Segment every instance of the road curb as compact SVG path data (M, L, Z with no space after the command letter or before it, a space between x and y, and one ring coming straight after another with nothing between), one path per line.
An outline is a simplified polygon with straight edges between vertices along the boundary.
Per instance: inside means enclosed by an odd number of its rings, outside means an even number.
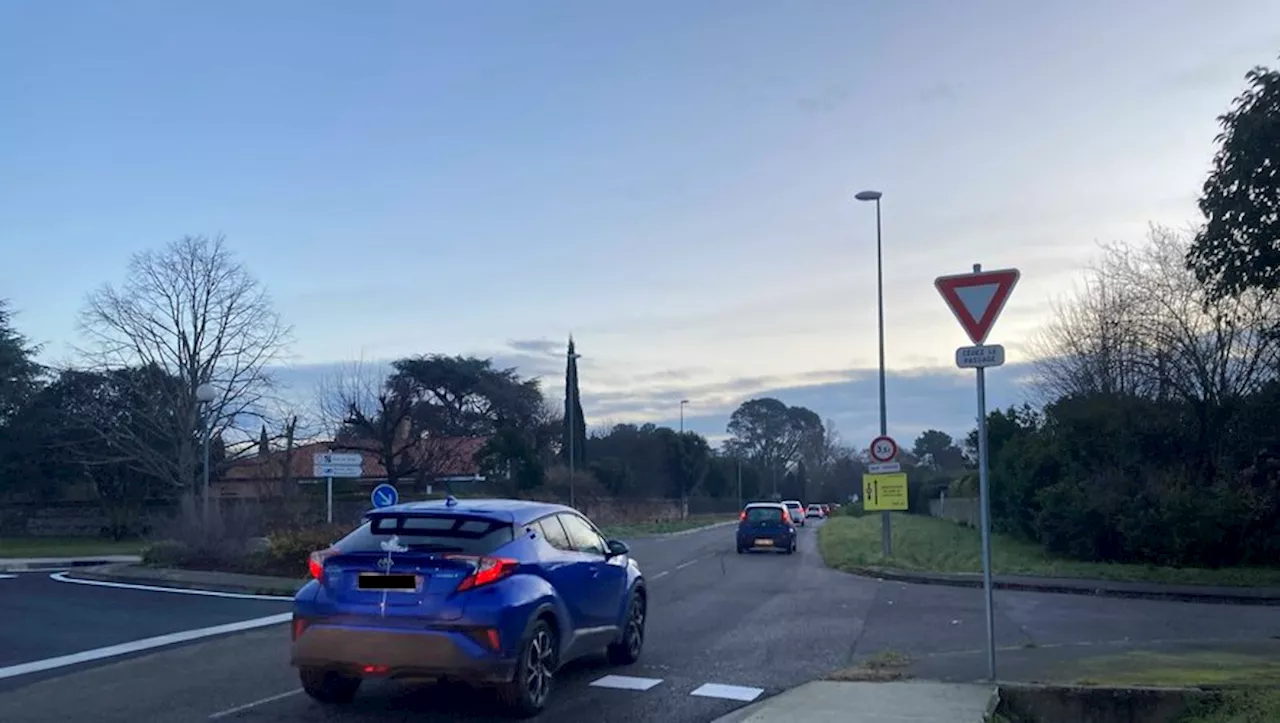
M678 537L736 524L735 520L720 522L689 529L666 533L658 533L642 536L653 538L671 538Z
M1136 599L1237 605L1280 606L1280 589L1243 588L1236 590L1217 588L1196 589L1192 586L1155 585L1114 581L1082 580L1063 578L1052 581L1042 580L1023 580L997 577L993 581L994 588L1004 590ZM859 576L904 583L976 588L984 586L982 576L975 574L943 574L917 573L868 567L855 567L847 571Z
M107 565L98 567L87 567L67 572L66 578L100 582L105 582L237 594L264 595L292 597L305 582L283 578L269 579L253 583L242 583L223 581L214 578L224 573L202 573L208 576L204 579L189 579L193 577L198 578L202 575L201 571L180 570L188 579L177 579L165 576L162 569L157 569L154 574L148 574L147 570L132 566L128 573L122 574L118 565Z

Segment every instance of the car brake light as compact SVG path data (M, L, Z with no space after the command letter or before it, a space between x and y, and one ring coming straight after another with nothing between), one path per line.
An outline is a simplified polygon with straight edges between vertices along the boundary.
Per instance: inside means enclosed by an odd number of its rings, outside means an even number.
M320 580L324 571L324 563L326 559L338 553L337 547L331 547L323 550L312 552L309 557L308 564L309 573L315 579Z
M474 565L473 571L462 580L456 590L460 592L472 589L493 583L512 575L519 565L518 561L513 559L482 556L458 555L447 555L446 558L468 562Z
M747 514L745 510L744 510L740 512L740 521L745 521L747 518Z
M296 641L300 637L307 627L307 622L305 618L294 617L292 621L292 639Z

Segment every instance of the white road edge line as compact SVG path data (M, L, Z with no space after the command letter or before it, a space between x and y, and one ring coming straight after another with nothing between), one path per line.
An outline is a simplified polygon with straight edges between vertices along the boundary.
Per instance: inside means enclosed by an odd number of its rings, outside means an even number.
M675 567L675 570L681 570L694 564L699 561L695 559L696 560L691 560L680 564Z
M653 575L650 579L656 580L669 574L669 571L662 571Z
M49 578L59 582L84 585L155 592L162 592L191 595L236 599L285 601L294 599L293 596L265 595L242 593L236 593L180 588L164 587L140 584L81 579L68 577L66 572L52 573Z
M707 683L694 690L689 694L694 696L726 699L751 703L765 691L760 688Z
M646 691L661 683L662 679L615 675L607 675L589 684L592 687L608 688L625 690Z
M283 624L290 621L293 613L280 614L210 627L183 631L133 641L62 656L0 668L0 679L4 679L138 652L203 638Z
M259 706L274 702L293 696L303 692L301 688L268 697L246 704L218 712L209 716L209 720L214 720L233 715L253 708Z

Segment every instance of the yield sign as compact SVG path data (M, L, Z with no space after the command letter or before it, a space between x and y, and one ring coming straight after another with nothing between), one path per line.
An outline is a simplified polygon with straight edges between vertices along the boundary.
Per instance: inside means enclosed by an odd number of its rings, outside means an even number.
M1020 277L1020 272L1015 268L938 277L935 281L935 286L975 346L983 344Z

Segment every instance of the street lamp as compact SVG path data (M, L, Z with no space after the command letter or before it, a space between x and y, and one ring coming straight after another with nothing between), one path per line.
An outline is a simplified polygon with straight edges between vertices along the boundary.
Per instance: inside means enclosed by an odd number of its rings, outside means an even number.
M689 403L689 400L685 399L680 401L680 434L683 435L684 433L684 410L685 406Z
M211 405L217 396L217 389L210 383L202 383L195 389L195 397L201 408L204 425L203 446L202 520L206 533L209 527L210 501L210 441L212 425Z
M576 425L574 417L574 410L578 406L579 400L576 391L577 374L575 364L573 379L569 380L574 385L575 389L567 390L566 398L569 400L567 414L568 427L569 477L570 507L576 508L575 499L575 472L576 458L575 451ZM567 350L567 363L573 364L583 355Z
M877 276L878 331L879 341L879 406L880 436L887 436L887 417L885 383L884 291L883 284L881 217L881 203L882 193L874 190L865 190L855 194L855 200L875 203L876 217L876 254ZM891 530L891 520L889 511L883 511L882 516L882 550L885 557L890 556L892 551Z

